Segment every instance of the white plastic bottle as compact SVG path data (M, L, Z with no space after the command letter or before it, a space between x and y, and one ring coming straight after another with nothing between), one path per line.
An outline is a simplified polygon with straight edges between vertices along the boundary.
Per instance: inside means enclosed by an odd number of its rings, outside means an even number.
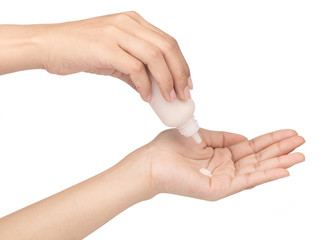
M153 109L162 122L167 126L172 127L176 127L183 136L188 137L192 137L198 145L202 140L198 132L199 128L197 121L194 119L194 115L195 106L193 100L189 99L184 101L177 98L177 99L171 102L166 101L162 95L159 87L152 75L149 72L149 76L152 83L152 96L150 104Z

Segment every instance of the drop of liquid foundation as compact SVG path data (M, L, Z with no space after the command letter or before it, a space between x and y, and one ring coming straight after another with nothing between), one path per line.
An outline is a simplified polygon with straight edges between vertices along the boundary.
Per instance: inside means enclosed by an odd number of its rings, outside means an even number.
M204 175L209 176L207 177L212 177L212 174L211 173L208 169L202 168L199 170L201 174L202 173Z

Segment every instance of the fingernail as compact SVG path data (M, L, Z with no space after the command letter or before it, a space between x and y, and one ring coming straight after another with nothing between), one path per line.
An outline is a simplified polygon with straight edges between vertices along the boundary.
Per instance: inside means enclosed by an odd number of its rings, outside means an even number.
M176 94L174 89L173 88L170 92L170 100L172 101L176 100Z
M189 86L186 86L184 90L184 95L186 99L192 98L191 97L191 95L189 90Z
M191 90L193 89L193 83L191 77L192 76L189 76L188 81L188 85Z
M149 94L146 99L147 102L149 103L151 100L152 96L153 95Z

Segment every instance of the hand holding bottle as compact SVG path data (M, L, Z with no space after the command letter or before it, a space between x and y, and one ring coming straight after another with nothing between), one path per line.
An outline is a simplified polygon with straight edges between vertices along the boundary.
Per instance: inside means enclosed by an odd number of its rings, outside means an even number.
M58 24L24 25L0 25L0 31L1 35L0 46L1 57L0 74L29 69L43 68L53 74L65 75L80 72L86 72L112 76L121 79L137 90L145 101L151 101L151 84L146 69L147 67L157 81L163 96L168 101L176 100L176 96L184 100L190 98L189 90L193 88L188 65L175 39L148 22L135 12L127 12L77 21Z

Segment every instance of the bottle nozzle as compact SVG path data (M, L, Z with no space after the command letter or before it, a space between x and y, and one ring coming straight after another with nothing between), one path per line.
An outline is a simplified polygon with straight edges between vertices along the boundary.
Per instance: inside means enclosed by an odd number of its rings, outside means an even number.
M197 121L196 121L193 116L191 119L180 127L178 127L179 132L184 136L187 137L193 137L193 138L196 142L196 143L200 144L202 141L202 140L198 132L199 128Z
M202 140L198 132L196 132L196 134L195 132L193 136L192 134L192 137L195 141L198 145L199 144L203 141Z

